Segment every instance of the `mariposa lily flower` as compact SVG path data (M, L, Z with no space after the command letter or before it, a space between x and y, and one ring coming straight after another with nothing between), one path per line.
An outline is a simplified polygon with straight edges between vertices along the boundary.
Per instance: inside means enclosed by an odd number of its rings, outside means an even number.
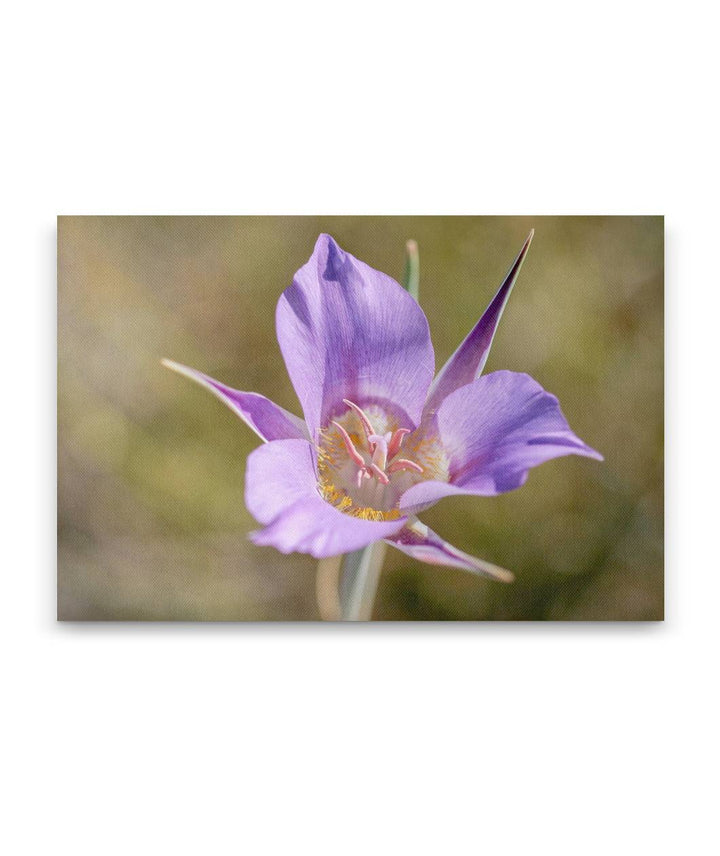
M427 320L418 302L395 281L343 251L329 235L320 235L312 255L279 299L276 313L277 339L304 415L304 421L260 394L235 390L193 369L165 360L167 366L195 380L219 397L265 442L247 458L245 499L248 509L264 527L250 535L257 545L271 545L284 553L297 551L321 558L354 551L382 539L422 562L454 566L509 582L511 573L456 549L420 522L416 515L444 497L457 494L496 495L523 486L532 467L557 457L572 454L603 459L572 432L556 399L528 375L503 370L481 376L498 323L532 238L531 233L501 286L481 318L435 378L434 353Z

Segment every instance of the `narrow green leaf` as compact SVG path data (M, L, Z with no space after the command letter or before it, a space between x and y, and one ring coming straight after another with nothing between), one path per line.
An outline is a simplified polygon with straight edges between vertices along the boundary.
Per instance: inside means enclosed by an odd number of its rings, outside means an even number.
M419 278L420 274L418 245L416 241L411 239L406 242L406 256L403 283L404 288L413 296L416 301L419 301Z

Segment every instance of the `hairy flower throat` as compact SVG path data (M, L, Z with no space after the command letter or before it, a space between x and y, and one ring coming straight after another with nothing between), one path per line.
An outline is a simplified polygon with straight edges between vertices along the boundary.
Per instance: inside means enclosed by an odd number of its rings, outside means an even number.
M444 474L438 475L437 460L427 454L429 450L410 446L410 453L403 449L404 442L411 429L397 426L379 406L371 405L364 410L348 399L343 399L348 411L322 431L318 457L319 491L326 500L342 511L365 519L378 520L390 520L399 518L398 504L399 496L412 485L425 478L442 478ZM426 475L428 456L432 472Z

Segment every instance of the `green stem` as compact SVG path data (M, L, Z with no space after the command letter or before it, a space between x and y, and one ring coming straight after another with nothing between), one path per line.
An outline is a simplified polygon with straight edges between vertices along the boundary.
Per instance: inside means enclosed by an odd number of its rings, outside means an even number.
M345 555L342 562L340 587L341 619L348 621L371 621L374 601L384 558L387 547L384 542L378 541L361 550Z

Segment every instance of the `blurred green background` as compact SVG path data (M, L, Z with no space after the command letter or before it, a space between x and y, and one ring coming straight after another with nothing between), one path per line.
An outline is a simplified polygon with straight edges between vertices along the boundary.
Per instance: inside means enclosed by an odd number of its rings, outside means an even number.
M58 221L58 616L62 619L317 619L314 559L253 546L245 536L256 526L243 503L244 459L259 441L245 425L208 392L160 366L162 356L193 366L236 388L262 393L300 414L274 335L274 309L279 295L311 253L319 232L330 232L347 251L399 280L407 238L418 240L421 260L421 303L429 321L439 369L483 311L533 226L535 239L501 323L486 370L526 371L557 396L575 433L606 456L604 464L577 457L560 458L535 469L523 489L496 498L448 497L421 518L456 546L516 572L512 586L489 582L458 570L422 565L389 548L375 607L376 619L518 619L522 620L659 619L663 614L663 219L657 217L62 217Z

